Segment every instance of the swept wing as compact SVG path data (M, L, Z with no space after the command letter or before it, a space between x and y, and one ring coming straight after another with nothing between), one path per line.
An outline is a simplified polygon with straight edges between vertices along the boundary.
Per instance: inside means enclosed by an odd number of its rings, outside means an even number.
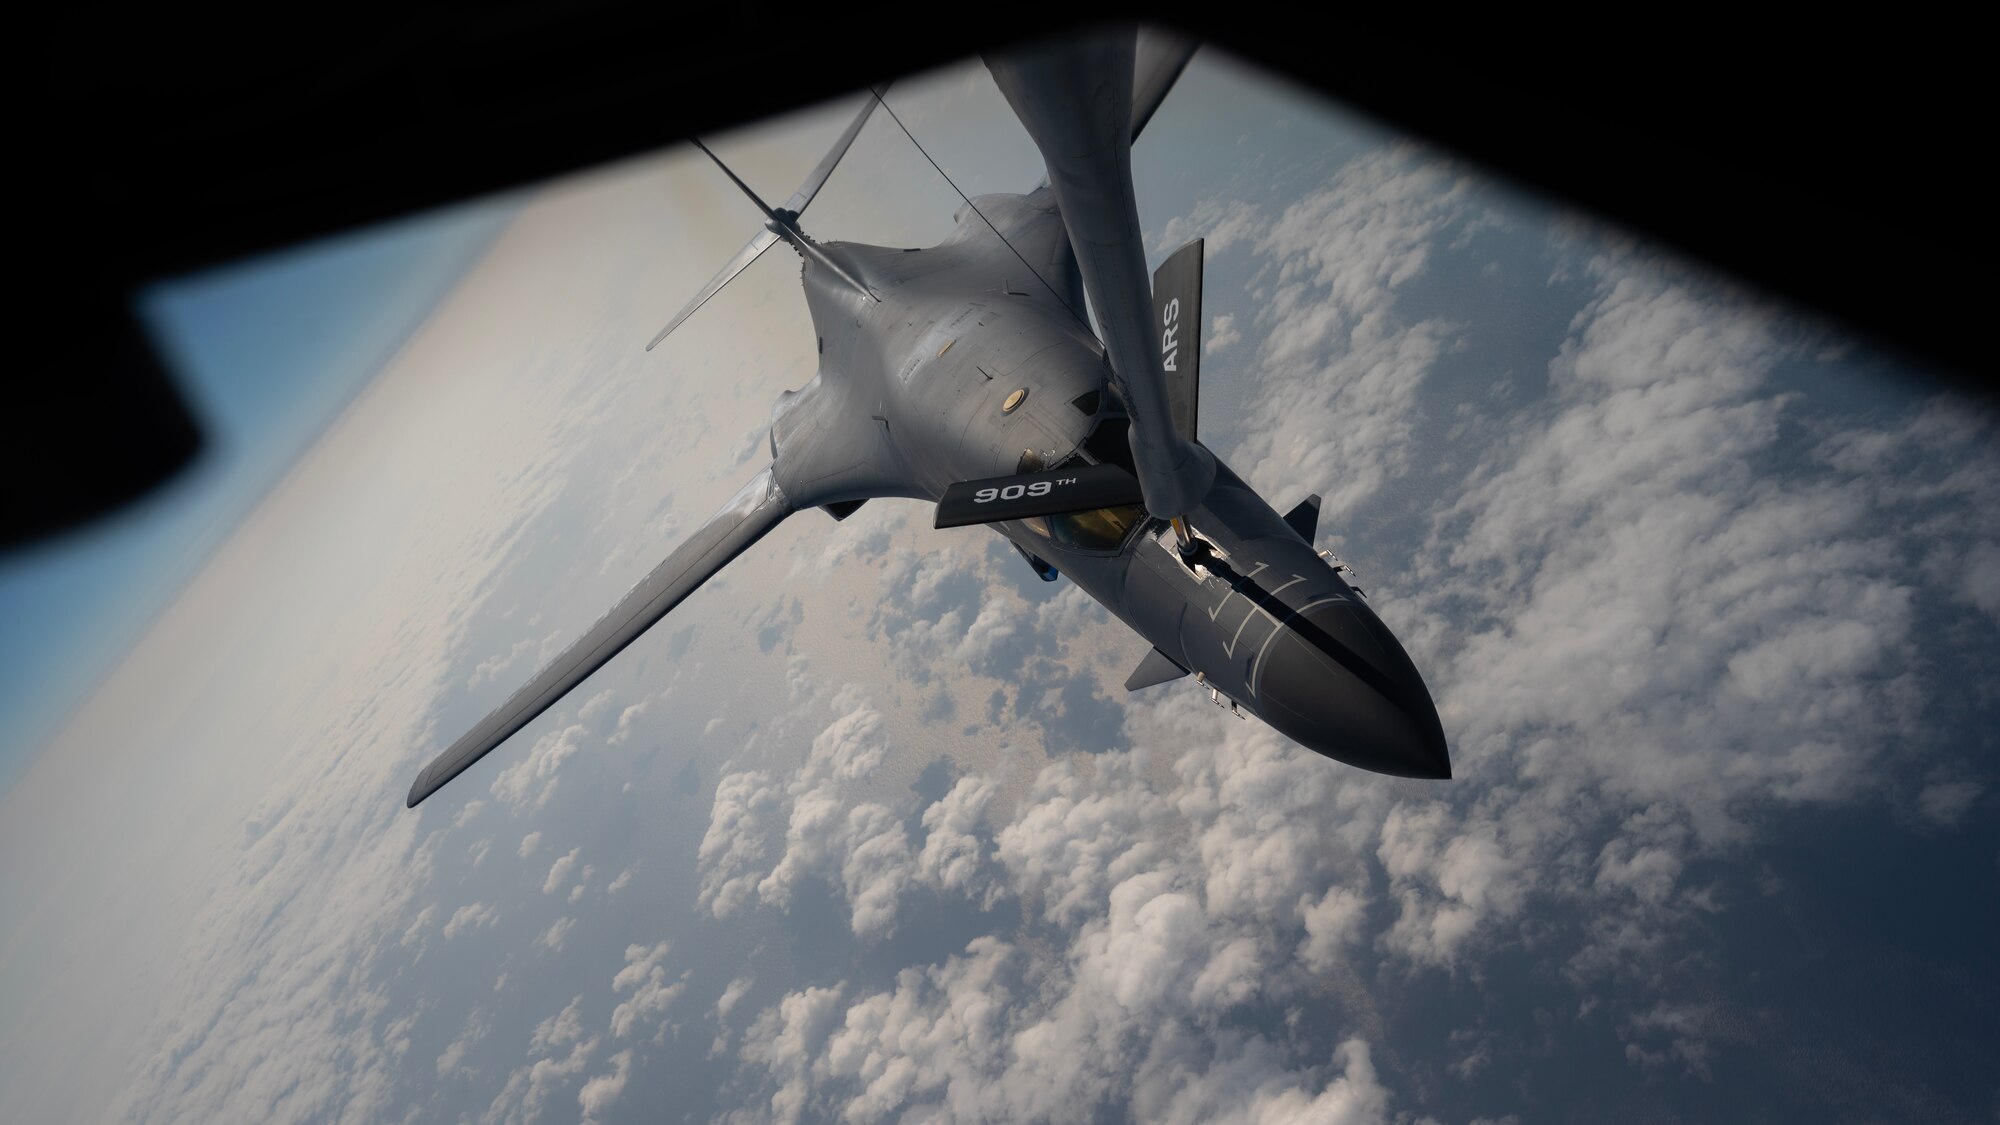
M728 504L686 540L579 638L490 714L434 760L418 775L407 798L409 808L418 804L541 714L655 623L720 570L794 511L767 468L742 488Z

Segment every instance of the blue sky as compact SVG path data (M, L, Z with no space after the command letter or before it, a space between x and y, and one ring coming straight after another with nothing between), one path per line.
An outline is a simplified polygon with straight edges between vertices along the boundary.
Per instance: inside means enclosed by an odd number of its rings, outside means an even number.
M142 315L204 434L204 446L190 467L139 501L92 525L0 558L0 687L0 790L14 779L46 739L232 528L353 395L372 378L509 217L518 200L498 197L295 248L155 286L140 297Z

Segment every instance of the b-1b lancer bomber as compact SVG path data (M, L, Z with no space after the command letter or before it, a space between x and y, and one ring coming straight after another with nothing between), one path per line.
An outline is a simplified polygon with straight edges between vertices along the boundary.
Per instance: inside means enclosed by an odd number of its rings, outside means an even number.
M1125 684L1132 691L1191 675L1224 707L1253 714L1302 746L1352 766L1404 777L1449 778L1450 766L1440 721L1421 675L1333 558L1314 550L1319 498L1311 496L1282 516L1197 440L1202 244L1195 240L1148 273L1131 177L1130 146L1178 78L1196 45L1168 36L1122 31L1039 46L985 60L993 78L1046 161L1047 181L1028 194L969 198L945 242L918 251L812 239L799 219L882 99L878 89L793 197L774 209L709 153L766 218L762 229L647 346L653 347L768 248L783 241L803 258L802 285L821 351L816 375L802 388L779 396L768 435L772 461L578 640L422 771L408 794L412 808L547 709L788 516L816 507L842 520L868 500L901 496L936 504L935 527L986 524L1010 541L1045 581L1066 575L1152 646Z

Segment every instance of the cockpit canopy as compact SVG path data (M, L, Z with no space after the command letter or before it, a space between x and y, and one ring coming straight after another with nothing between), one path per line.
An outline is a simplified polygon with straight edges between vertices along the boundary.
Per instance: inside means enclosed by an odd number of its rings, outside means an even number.
M1034 517L1021 522L1035 534L1076 550L1094 552L1116 551L1134 528L1146 519L1143 507L1126 505L1046 517Z
M1143 507L1136 505L1121 505L1105 508L1025 520L1021 523L1036 535L1073 550L1088 552L1110 552L1118 550L1136 527L1144 523L1148 517ZM1115 463L1132 472L1132 463L1127 439L1128 419L1121 414L1103 414L1080 447L1093 461ZM1096 413L1100 406L1098 394L1094 391L1086 395L1088 407L1082 399L1071 405L1090 413ZM1024 461L1023 472L1040 471L1040 463L1028 468Z

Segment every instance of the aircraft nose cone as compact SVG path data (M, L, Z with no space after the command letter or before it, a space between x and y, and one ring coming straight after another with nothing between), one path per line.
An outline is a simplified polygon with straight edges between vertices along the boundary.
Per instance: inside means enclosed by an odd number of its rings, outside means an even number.
M1352 601L1324 604L1294 616L1266 655L1256 689L1259 714L1277 730L1312 750L1354 766L1389 775L1430 779L1449 779L1451 768L1440 720L1423 681L1399 643L1366 606Z

